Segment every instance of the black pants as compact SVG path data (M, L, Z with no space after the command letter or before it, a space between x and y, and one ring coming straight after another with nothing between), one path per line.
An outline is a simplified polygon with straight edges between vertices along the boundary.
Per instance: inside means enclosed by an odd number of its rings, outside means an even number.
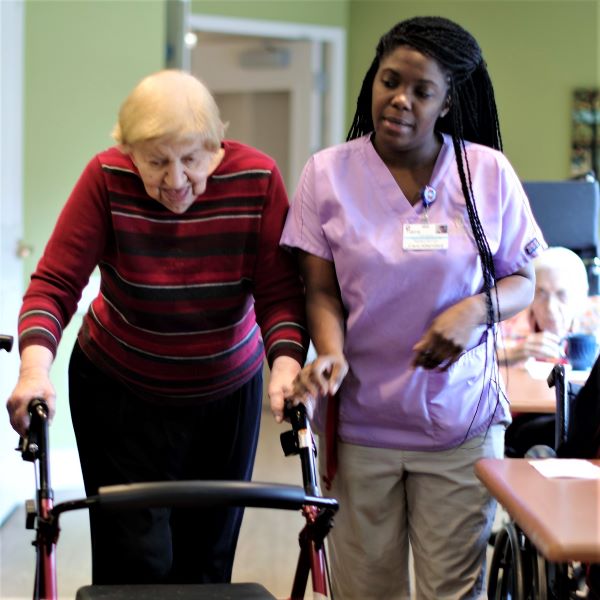
M536 445L544 445L554 448L555 444L555 418L554 414L531 413L521 413L513 418L512 422L508 427L505 433L505 456L512 458L523 458L528 450Z
M251 381L226 398L195 407L166 407L152 405L135 396L129 389L97 369L76 344L71 357L69 376L71 412L87 495L95 494L100 486L135 482L202 479L225 480L250 480L254 462L259 430L262 393L262 372L258 373ZM234 555L243 514L242 508L201 510L168 508L112 511L95 508L90 511L92 550L92 575L94 584L145 583L202 583L230 581Z

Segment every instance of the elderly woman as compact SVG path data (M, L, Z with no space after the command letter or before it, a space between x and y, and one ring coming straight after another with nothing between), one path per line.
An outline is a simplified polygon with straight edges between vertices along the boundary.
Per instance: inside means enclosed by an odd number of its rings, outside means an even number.
M503 324L505 348L500 354L507 364L515 364L531 360L556 362L565 359L566 337L570 332L582 331L584 311L590 306L588 302L588 280L585 265L575 253L565 247L551 247L533 261L536 277L535 298L528 308ZM553 414L523 413L513 415L513 420L505 432L505 454L510 457L523 457L530 448L536 445L554 446L555 418Z
M552 247L533 260L536 278L536 286L534 300L528 308L503 324L506 350L500 354L508 364L514 364L531 358L541 360L557 360L564 357L565 337L568 333L579 330L581 317L587 307L588 281L585 265L576 253L564 247Z
M99 265L102 286L83 321L69 367L71 412L87 494L94 494L99 486L142 481L209 479L250 479L259 431L262 391L262 364L266 354L271 370L268 394L275 417L281 419L285 391L301 367L307 348L301 283L289 255L277 246L289 205L281 176L272 158L240 143L223 139L224 127L211 94L198 79L179 71L161 71L142 80L123 103L113 135L118 145L96 155L85 168L65 206L27 290L20 315L19 343L22 360L19 380L7 404L13 428L23 435L28 425L27 405L33 397L45 398L53 414L55 399L49 372L59 341L93 269ZM93 583L228 582L242 516L242 509L205 512L153 509L123 515L91 513Z

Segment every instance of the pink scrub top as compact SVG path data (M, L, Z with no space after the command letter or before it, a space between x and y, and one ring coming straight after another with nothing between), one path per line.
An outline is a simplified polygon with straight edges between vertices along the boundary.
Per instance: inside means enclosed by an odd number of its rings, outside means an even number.
M425 223L424 206L410 204L367 136L317 152L306 164L288 215L280 243L334 262L347 318L344 352L351 368L340 390L339 436L345 442L377 447L411 450L440 450L450 448L486 431L491 424L511 421L509 411L494 352L494 331L480 330L457 362L446 372L411 367L412 349L437 315L463 298L482 292L483 280L480 259L470 226L450 136L445 136L429 183L437 195L427 214L428 223L448 225L448 248L439 250L405 250L403 243L403 225ZM546 246L517 175L504 155L485 146L467 143L466 148L476 205L492 254L498 279L515 273ZM324 431L325 401L316 410L315 427Z

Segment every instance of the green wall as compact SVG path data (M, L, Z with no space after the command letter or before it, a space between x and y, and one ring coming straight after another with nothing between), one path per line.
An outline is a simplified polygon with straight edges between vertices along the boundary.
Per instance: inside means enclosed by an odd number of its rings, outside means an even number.
M27 0L25 6L25 68L24 91L25 106L24 171L24 239L33 244L35 250L25 264L27 277L37 263L61 208L83 168L96 152L111 145L110 133L121 101L136 82L148 73L164 67L164 2L136 0L127 1L95 0ZM52 379L57 391L57 414L52 429L52 442L54 447L72 446L75 440L71 428L66 378L68 360L81 319L76 315L65 332L52 372Z
M380 36L398 21L417 15L439 15L455 20L472 32L481 45L494 84L506 153L522 179L564 179L569 177L571 96L574 88L598 85L598 61L599 51L598 14L599 4L597 0L472 0L404 1L350 0L350 15L348 35L348 117L354 114L354 102Z
M191 9L193 13L201 13L222 16L262 20L275 20L285 22L312 24L326 26L346 27L348 16L348 0L217 0L210 1L202 0L191 0Z
M462 0L275 0L192 0L192 12L206 14L341 27L347 29L348 57L347 121L351 119L356 96L379 36L401 19L420 14L438 14L455 19L475 34L483 48L495 86L506 150L522 179L563 179L569 176L570 108L572 90L576 87L599 85L599 0ZM34 244L34 252L25 265L27 275L34 268L61 208L81 170L94 153L111 144L110 133L120 102L135 83L143 76L164 66L165 0L26 0L25 23L25 240ZM67 401L66 373L68 358L80 320L77 316L66 332L52 373L59 399L58 412L53 429L53 446L67 446L73 443Z

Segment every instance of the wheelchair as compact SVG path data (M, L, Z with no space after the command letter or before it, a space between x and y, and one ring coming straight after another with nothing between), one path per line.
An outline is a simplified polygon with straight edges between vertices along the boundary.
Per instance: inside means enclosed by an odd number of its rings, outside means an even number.
M578 563L555 563L547 560L541 555L516 522L509 520L495 536L493 554L489 565L488 586L488 600L574 600L580 598L594 598L586 587L585 566ZM564 365L555 365L548 377L548 385L555 388L556 412L554 448L535 446L526 454L526 458L591 458L598 455L600 448L600 372L600 359L598 359L584 387L571 385L568 381Z

